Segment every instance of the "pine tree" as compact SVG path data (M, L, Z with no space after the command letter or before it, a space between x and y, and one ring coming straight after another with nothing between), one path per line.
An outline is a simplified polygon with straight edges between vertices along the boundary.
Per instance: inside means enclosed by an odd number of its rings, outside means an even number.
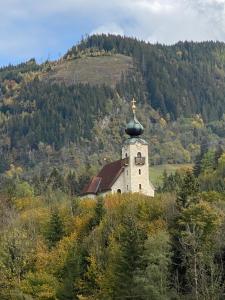
M99 225L99 224L103 217L105 213L104 202L103 198L98 196L97 201L95 208L94 217L91 219L89 227L91 228L96 226Z
M70 196L74 196L77 192L77 182L75 174L75 172L70 171L66 179L66 183Z
M47 184L51 186L53 190L60 189L64 190L64 181L63 177L56 168L54 168L51 173L48 179Z
M59 290L57 291L57 295L58 299L65 300L71 300L78 299L77 295L79 292L79 286L78 282L80 278L81 270L81 266L82 258L81 254L77 245L74 245L74 246L69 252L63 269L61 273L62 280L62 284Z
M127 215L123 220L122 224L123 228L119 236L119 241L121 253L118 258L118 260L116 263L115 272L116 282L114 290L114 298L118 297L126 299L132 299L138 291L137 286L135 279L135 275L138 267L140 267L141 262L144 249L144 240L145 236L142 229L138 226L133 216Z
M152 234L145 242L145 248L143 258L145 263L143 269L140 269L136 277L136 281L138 285L140 290L138 299L149 300L165 300L170 299L169 279L170 275L169 270L171 266L171 247L168 233L163 231Z
M62 220L57 210L55 210L51 215L50 220L46 233L46 238L48 242L50 248L55 246L57 242L59 242L64 235L64 225Z
M185 175L179 188L178 194L177 197L177 206L179 210L186 208L192 203L194 203L198 202L198 198L197 194L199 191L199 185L198 180L197 180L192 172L188 171Z
M223 149L221 145L222 144L218 144L217 148L215 152L214 161L214 167L216 170L218 166L218 162L223 153Z
M195 164L193 170L194 175L197 177L200 175L201 171L201 163L204 156L207 152L209 148L208 142L206 138L204 138L201 143L200 148L200 154L198 155L197 156L195 160Z

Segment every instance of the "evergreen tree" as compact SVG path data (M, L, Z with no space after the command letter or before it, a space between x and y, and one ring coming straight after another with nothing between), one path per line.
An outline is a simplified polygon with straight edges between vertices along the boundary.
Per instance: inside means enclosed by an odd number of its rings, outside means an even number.
M47 230L45 235L48 242L50 248L55 246L57 242L59 242L64 235L65 234L64 225L62 220L57 210L55 210L51 215Z
M178 190L182 180L182 177L176 170L175 174L169 174L169 176L165 170L163 174L163 178L162 187L161 186L160 191L165 192L176 192Z
M75 172L70 171L68 175L67 174L66 183L70 196L74 196L76 194L77 190L77 182Z
M218 162L224 151L221 145L222 144L218 144L218 145L215 152L214 161L214 169L217 169L218 167Z
M120 254L116 263L115 269L115 273L116 281L114 287L113 296L114 298L118 297L126 299L132 299L138 292L137 284L135 281L135 276L137 269L141 264L144 247L144 239L145 237L142 229L137 225L133 216L127 215L122 222L122 231L119 236L118 240L120 245Z
M90 223L90 228L94 227L98 225L99 225L100 222L104 216L105 212L104 203L104 201L102 197L98 197L97 200L97 202L95 208L94 216L91 220Z
M54 168L51 173L46 184L51 186L53 190L62 189L63 191L64 187L64 181L63 177L56 168Z
M171 294L169 286L169 282L171 263L171 249L168 233L161 231L149 236L145 243L145 248L143 258L144 262L144 268L138 271L136 278L137 283L139 288L139 294L138 299L149 300L166 300L170 299Z
M197 193L199 192L199 185L198 181L195 177L192 172L188 171L185 175L180 185L179 190L177 196L177 201L176 199L178 209L180 210L184 208L187 208L190 204L198 202L198 197Z
M198 155L197 156L195 160L195 164L193 170L194 175L197 177L200 175L201 171L201 163L204 156L207 152L209 148L207 139L204 138L201 143L200 148L200 154Z
M79 282L81 273L81 267L82 257L77 245L74 245L74 246L69 252L67 256L65 264L62 271L61 272L60 276L62 279L62 284L60 288L57 292L57 297L62 300L71 300L80 299L78 298L79 290Z

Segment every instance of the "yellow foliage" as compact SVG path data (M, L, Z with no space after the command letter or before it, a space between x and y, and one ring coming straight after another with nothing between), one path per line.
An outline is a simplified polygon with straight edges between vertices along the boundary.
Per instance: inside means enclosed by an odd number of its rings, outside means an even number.
M32 223L32 224L36 224L37 227L41 227L45 225L49 218L49 211L48 209L43 207L38 207L40 208L32 208L21 212L20 218L23 224L28 225Z
M50 256L50 254L49 250L47 246L44 242L43 239L39 239L37 242L36 253L36 268L38 271L47 270L48 265Z
M165 221L165 220L162 219L158 219L153 221L148 225L147 233L151 235L155 235L159 232L161 231L165 231L167 229L167 225Z
M89 212L89 215L88 213L85 215L81 216L77 216L73 218L71 224L72 222L72 230L76 232L79 236L83 236L81 235L86 233L85 232L90 221L92 216Z
M14 200L14 204L17 209L17 210L21 211L32 208L36 208L40 206L41 199L39 198L41 197L21 197L23 198L18 198Z
M85 211L89 210L93 210L96 204L96 201L92 199L83 199L80 203L80 208L84 210Z
M219 159L218 164L219 162L219 168L222 169L225 167L225 153L223 153Z
M104 200L105 200L105 208L106 206L107 210L110 210L117 207L121 204L121 201L124 201L125 197L120 197L122 196L118 194L111 194L110 196L110 194L106 196ZM123 195L125 196L125 194Z
M165 128L167 124L167 123L165 119L161 117L159 120L159 123L161 127Z
M193 121L192 122L192 126L195 128L203 128L204 126L204 122L200 115L196 115Z
M45 271L42 272L28 273L25 280L22 281L21 286L22 291L27 294L31 295L35 297L35 299L45 300L49 300L56 299L56 293L58 285L59 285L57 279L52 275L48 273L47 274L47 269L45 273Z
M10 169L9 170L5 172L5 174L7 177L11 177L16 176L22 173L23 171L23 169L19 166L17 167L13 165L15 164L11 164L10 167Z
M4 105L8 105L9 106L13 105L15 101L12 97L7 97L9 98L4 98L3 101Z
M63 238L55 247L50 250L49 250L47 246L44 242L43 240L39 240L37 246L37 252L36 269L41 272L48 270L48 273L53 274L54 274L63 267L67 258L67 255L76 243L77 237L76 233L72 233L71 235Z

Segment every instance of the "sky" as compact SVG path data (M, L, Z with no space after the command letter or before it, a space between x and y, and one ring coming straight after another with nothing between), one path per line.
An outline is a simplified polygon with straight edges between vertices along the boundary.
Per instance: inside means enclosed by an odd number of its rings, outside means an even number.
M40 63L48 59L53 60L58 58L64 54L68 49L81 40L81 38L94 33L110 33L124 35L133 37L153 43L173 44L179 41L190 40L195 41L214 40L225 41L225 0L0 0L0 66L4 66L10 64L16 64L34 58Z

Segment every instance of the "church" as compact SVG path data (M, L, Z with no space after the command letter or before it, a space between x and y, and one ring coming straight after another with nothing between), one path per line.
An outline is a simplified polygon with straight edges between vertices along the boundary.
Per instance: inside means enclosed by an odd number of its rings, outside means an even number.
M149 171L148 148L148 144L144 139L140 138L144 131L143 127L136 117L136 108L135 101L133 98L132 105L132 110L133 114L132 119L127 125L125 131L129 137L127 138L122 146L122 155L121 159L105 165L98 174L97 176L92 177L89 183L84 188L81 194L81 197L93 198L99 195L103 196L109 193L126 193L130 192L132 193L137 192L142 193L145 195L154 197L154 188L149 179Z

